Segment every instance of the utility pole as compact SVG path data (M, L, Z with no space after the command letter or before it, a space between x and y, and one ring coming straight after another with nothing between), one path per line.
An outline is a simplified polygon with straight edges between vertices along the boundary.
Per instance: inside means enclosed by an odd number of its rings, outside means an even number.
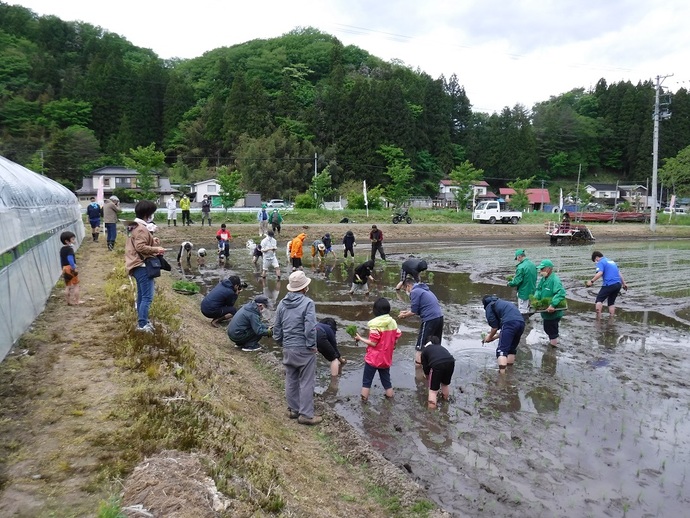
M661 85L664 79L673 75L673 74L662 76L656 76L655 97L655 103L653 117L654 122L653 139L653 154L652 177L652 204L650 216L650 230L655 233L656 227L656 218L658 205L657 200L658 164L658 151L659 129L659 122L661 118L666 119L670 117L670 112L666 111L663 115L660 112L660 101Z
M545 212L544 201L544 185L545 181L543 180L541 180L541 211L544 212Z
M318 156L316 152L315 151L314 158L314 179L316 179L318 175ZM314 195L315 199L317 198L317 194L315 190Z

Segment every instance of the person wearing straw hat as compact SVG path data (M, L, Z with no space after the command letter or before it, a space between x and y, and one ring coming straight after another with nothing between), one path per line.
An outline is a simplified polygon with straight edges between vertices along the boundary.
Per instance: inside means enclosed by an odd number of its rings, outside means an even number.
M317 332L317 322L314 302L306 296L311 280L299 269L290 275L287 288L289 292L277 307L273 329L273 338L283 347L283 364L286 370L285 389L289 418L298 420L298 424L313 425L322 422L322 417L315 415L313 398L316 372Z
M535 299L551 298L551 303L541 314L543 321L543 327L550 340L550 344L553 348L558 346L559 328L559 323L565 311L561 310L554 309L560 302L566 298L566 293L560 279L554 271L554 263L550 260L544 258L537 267L541 278L536 288L535 295Z
M524 249L517 249L515 252L515 260L518 261L514 277L506 284L510 287L517 287L517 292L518 308L523 315L531 314L529 296L533 295L536 288L537 274L537 269L533 262L527 258L526 253Z

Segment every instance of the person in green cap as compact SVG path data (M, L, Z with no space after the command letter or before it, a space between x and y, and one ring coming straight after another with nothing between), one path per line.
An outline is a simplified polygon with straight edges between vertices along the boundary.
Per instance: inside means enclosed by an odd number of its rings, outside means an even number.
M554 263L550 260L544 258L537 267L541 278L538 284L534 295L536 299L551 298L551 303L541 314L543 321L543 328L550 340L550 344L553 348L558 346L559 328L559 322L563 315L564 311L554 309L558 304L566 298L566 293L560 279L554 271Z
M257 215L257 220L259 224L259 233L262 238L267 235L268 224L269 220L269 215L266 208L266 204L262 204L262 206Z
M517 249L515 253L515 260L518 261L513 279L508 282L508 287L517 287L517 292L518 308L523 316L531 313L529 297L534 294L536 288L537 274L537 269L533 262L527 258L524 249Z

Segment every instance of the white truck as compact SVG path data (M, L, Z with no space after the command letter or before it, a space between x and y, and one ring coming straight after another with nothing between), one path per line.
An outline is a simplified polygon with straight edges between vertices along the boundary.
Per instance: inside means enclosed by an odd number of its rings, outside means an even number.
M498 221L505 223L517 224L522 217L522 213L518 211L510 211L506 210L505 205L497 201L481 201L476 207L472 214L472 220L484 223L494 224Z

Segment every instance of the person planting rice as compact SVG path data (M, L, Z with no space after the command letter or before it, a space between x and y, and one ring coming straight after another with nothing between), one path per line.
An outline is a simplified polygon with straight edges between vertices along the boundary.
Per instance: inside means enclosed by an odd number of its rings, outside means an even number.
M605 257L601 251L593 251L591 257L596 266L596 272L593 278L586 282L587 287L591 287L599 278L602 278L602 287L596 297L595 302L595 308L597 317L601 316L604 301L607 300L608 311L611 316L615 316L615 302L618 295L620 294L621 288L627 291L628 287L619 269L618 265L613 261Z
M566 293L561 282L559 277L553 272L554 266L552 260L544 259L540 263L537 268L541 277L535 291L535 299L542 299L547 297L551 299L549 306L540 313L543 320L543 328L549 338L551 347L558 347L559 328L559 324L564 312L563 310L557 310L556 307L566 298Z
M500 299L494 295L487 295L482 298L487 323L491 326L491 330L487 336L482 338L482 343L489 343L497 339L499 343L496 349L496 355L500 373L505 371L507 365L514 365L518 345L525 328L525 321L519 309L513 303Z

